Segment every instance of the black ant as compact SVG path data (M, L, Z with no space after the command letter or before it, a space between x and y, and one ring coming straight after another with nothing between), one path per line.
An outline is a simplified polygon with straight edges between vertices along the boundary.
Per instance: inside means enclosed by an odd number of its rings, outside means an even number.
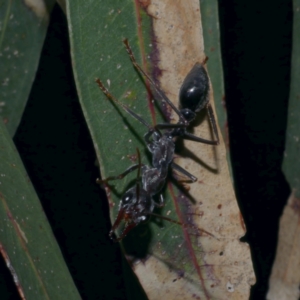
M173 162L175 147L174 140L178 137L212 145L219 145L219 139L214 114L208 100L209 82L207 73L204 67L206 60L202 63L196 63L186 77L181 87L179 94L180 110L175 106L137 63L130 47L126 38L123 42L133 64L140 73L147 79L161 101L167 102L180 118L176 124L164 123L151 126L141 117L124 104L120 102L111 95L99 79L96 79L96 82L105 95L111 100L118 104L133 117L148 128L148 132L143 136L148 149L152 155L152 167L141 164L139 151L137 149L139 163L131 166L124 172L117 176L109 177L103 180L97 179L97 182L107 184L108 181L120 179L138 168L137 184L126 191L121 200L118 215L112 227L109 235L111 236L124 218L126 226L118 239L118 241L124 238L130 230L137 226L139 223L147 221L153 213L155 206L160 207L164 206L164 198L160 192L164 185L168 174L169 166L188 177L191 181L195 182L197 178L175 163ZM203 108L207 108L209 118L216 140L207 140L196 136L187 132L187 128L197 115ZM181 225L186 225L162 216L159 217ZM155 194L159 194L159 204L152 199ZM160 130L165 130L164 134ZM139 182L141 179L141 188Z

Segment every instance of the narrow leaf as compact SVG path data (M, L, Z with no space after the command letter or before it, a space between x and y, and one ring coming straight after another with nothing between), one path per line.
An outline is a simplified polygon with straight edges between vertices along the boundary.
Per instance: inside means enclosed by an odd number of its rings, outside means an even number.
M11 136L13 136L18 126L34 80L48 24L50 12L55 1L51 0L41 1L37 2L8 0L0 2L0 64L0 114L6 125Z
M300 138L299 134L300 130L300 88L299 84L300 80L300 38L299 34L300 28L300 0L293 0L293 37L290 93L288 113L288 121L286 135L286 140L285 155L283 163L283 171L292 191L280 221L280 225L277 252L270 279L267 299L274 300L278 299L282 300L287 299L299 299L300 295L299 291L300 277L300 211L300 159L299 155L300 151Z
M4 125L0 123L0 224L0 251L12 275L20 295L22 299L80 299L79 295L68 271L59 248L55 240L51 229L32 185L25 171L22 163Z
M159 85L176 106L178 106L178 94L181 83L196 62L204 62L205 58L201 28L199 4L197 1L144 2L130 1L97 1L88 3L84 1L67 1L67 7L75 78L82 106L95 146L100 164L103 178L120 174L136 161L136 148L140 148L143 164L149 164L149 153L142 138L148 129L124 111L122 107L111 102L98 88L94 81L97 77L118 100L128 106L136 113L142 116L147 124L155 124L167 117L176 118L169 108L162 106L160 110L154 105L148 82L144 82L133 66L124 48L122 40L127 38L140 65ZM171 176L166 185L164 194L166 205L156 213L183 223L183 226L157 218L146 224L137 226L122 242L123 250L150 299L196 297L203 299L248 299L250 286L255 281L250 256L249 246L238 241L245 231L243 221L237 206L228 171L224 143L217 147L192 142L178 143L181 158L176 160L181 166L198 178L198 182L186 186L187 190ZM110 200L112 222L117 216L119 200L123 193L135 184L136 174L131 174L120 180L113 182L107 191ZM204 111L195 122L194 134L208 139L213 137Z

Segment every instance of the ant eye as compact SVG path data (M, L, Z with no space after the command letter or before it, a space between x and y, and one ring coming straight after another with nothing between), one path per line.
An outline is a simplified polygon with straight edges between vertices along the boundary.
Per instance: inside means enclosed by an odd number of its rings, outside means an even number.
M140 217L140 221L142 222L146 222L149 221L149 220L151 216L149 215L144 215Z
M122 202L125 204L126 204L132 201L133 195L131 191L126 193L125 193L122 198Z

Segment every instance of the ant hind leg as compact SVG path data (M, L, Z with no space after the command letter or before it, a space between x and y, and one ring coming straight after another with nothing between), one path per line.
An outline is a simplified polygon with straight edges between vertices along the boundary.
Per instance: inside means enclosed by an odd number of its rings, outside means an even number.
M184 175L189 178L192 182L196 182L197 180L197 178L193 175L177 164L173 162L171 163L171 167Z

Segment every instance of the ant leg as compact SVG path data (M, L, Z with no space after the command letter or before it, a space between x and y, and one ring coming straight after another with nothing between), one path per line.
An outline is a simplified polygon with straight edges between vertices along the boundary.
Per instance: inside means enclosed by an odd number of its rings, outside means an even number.
M210 104L208 103L206 108L207 108L209 119L214 133L217 140L217 144L219 144L219 137L217 128L216 123L216 122L213 110Z
M131 223L129 223L125 228L119 237L115 238L112 236L114 232L112 229L109 234L109 235L111 239L115 242L121 241L133 228L137 226L137 224L133 222Z
M212 108L210 104L208 104L207 107L209 120L216 138L216 141L215 141L204 139L188 132L183 132L183 134L182 138L188 139L193 141L211 145L218 145L219 143L219 137L218 133L215 119L214 114ZM162 129L166 129L187 128L189 124L177 124L162 123L154 126L154 130L157 132ZM147 134L147 137L150 137L153 132L153 129L150 133L150 130L145 136L145 140Z
M211 145L218 145L219 143L219 137L215 118L214 113L210 104L207 104L206 108L207 108L209 120L212 127L213 132L216 138L216 140L210 140L204 139L200 137L194 135L188 132L184 132L183 138L197 142L198 142Z
M115 230L119 225L124 218L124 209L121 208L118 213L117 217L109 233L109 237L115 241L115 242L119 239L114 239L112 236Z
M181 167L177 164L173 162L172 161L171 166L172 168L183 174L188 177L188 178L194 182L198 181L196 180L198 179L183 168Z
M123 179L125 176L137 169L138 169L137 178L137 183L140 177L140 169L145 165L141 163L140 152L138 148L136 148L138 160L139 163L131 166L125 170L126 171L116 176L112 176L105 179L101 180L98 178L97 177L96 182L99 184L103 184L101 183L107 184L108 181L115 180Z
M113 234L120 224L122 220L126 220L126 210L120 204L120 208L116 219L109 233L110 238L115 242L122 240L128 233L130 230L137 226L137 224L133 222L127 222L126 225L127 225L118 238L113 237ZM137 176L137 181L136 190L137 200L139 197L139 192L140 186L139 188L140 170L142 165L143 167L143 164L141 164L140 152L138 148L136 148L138 160L139 163L134 165L129 168L124 172L121 174L117 176L110 177L104 180L97 180L98 182L102 182L107 183L107 181L116 179L120 179L136 169L138 169Z
M211 145L217 145L219 144L219 140L215 141L204 139L194 135L188 132L185 132L183 136L182 137L183 139L187 139L193 141L206 144Z
M156 207L160 208L165 206L165 202L164 198L162 194L161 193L159 197L160 197L159 203L156 203L154 200L153 202Z
M106 184L109 182L107 181L116 180L123 179L124 177L133 171L137 169L142 165L140 164L136 164L130 167L124 172L116 176L112 176L102 180L98 178L96 179L96 183L101 184L103 183Z
M154 128L158 130L163 129L171 129L182 128L186 128L190 125L188 124L184 124L178 123L174 124L170 123L161 123L154 126Z
M127 39L124 39L123 42L125 45L127 52L128 53L133 64L136 68L149 82L151 86L152 86L159 98L167 102L177 114L180 117L182 117L182 115L178 109L170 100L164 93L149 76L139 65L136 61L133 53L131 48L130 47Z
M153 128L140 116L133 111L127 106L121 102L119 101L111 94L109 92L103 84L99 78L95 78L97 79L95 80L99 87L106 96L111 100L119 105L128 113L137 120L144 125L149 129Z

